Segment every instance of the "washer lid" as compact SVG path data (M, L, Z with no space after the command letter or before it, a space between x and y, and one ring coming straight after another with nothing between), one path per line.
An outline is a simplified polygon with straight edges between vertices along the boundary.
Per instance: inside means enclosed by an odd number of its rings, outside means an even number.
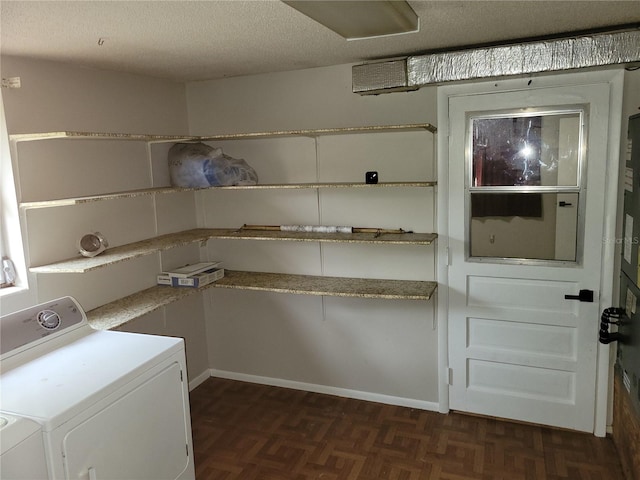
M11 449L37 432L41 431L40 425L33 421L28 419L0 412L0 454L3 454Z
M183 340L179 338L110 331L93 331L84 336L3 373L0 377L0 404L3 411L35 420L43 426L44 431L50 431L113 392L151 367L184 348Z

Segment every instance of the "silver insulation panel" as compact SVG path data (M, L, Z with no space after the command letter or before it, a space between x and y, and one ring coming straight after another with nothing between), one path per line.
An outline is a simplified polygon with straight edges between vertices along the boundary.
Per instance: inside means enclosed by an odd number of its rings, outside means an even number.
M353 67L353 93L370 94L401 90L412 90L423 86L447 82L545 72L549 72L636 62L640 61L640 30L625 31L517 44L412 56L405 59L407 83L401 86L399 79L396 83L390 82L390 87L385 87L379 79L380 63L366 64Z

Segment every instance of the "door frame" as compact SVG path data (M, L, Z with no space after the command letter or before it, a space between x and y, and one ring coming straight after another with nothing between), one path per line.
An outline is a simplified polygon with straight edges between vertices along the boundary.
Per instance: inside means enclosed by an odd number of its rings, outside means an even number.
M534 75L515 79L507 78L495 80L442 86L437 89L438 132L437 153L437 206L438 256L437 263L439 287L437 313L439 321L438 342L438 381L439 411L446 414L449 410L449 386L450 382L448 320L449 289L448 268L450 263L448 210L449 206L449 97L516 91L551 87L608 83L610 87L610 101L608 131L607 161L609 165L605 188L603 258L601 271L602 281L600 296L601 307L617 305L614 284L620 268L615 261L619 254L618 242L604 240L618 238L617 209L620 180L619 174L624 70L616 69L547 75ZM594 435L605 436L611 423L612 375L616 349L598 342L596 374L596 397L594 417Z

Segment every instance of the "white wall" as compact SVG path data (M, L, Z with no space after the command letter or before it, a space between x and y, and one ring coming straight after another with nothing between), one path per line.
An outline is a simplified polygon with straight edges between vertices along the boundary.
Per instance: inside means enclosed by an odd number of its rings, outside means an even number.
M195 134L223 133L334 127L414 123L435 123L436 107L435 87L425 88L412 92L387 94L375 96L362 96L352 93L350 64L337 66L286 72L190 83L187 87L190 133Z
M435 299L429 302L311 297L272 293L212 289L207 324L211 367L217 375L402 403L437 409L438 396L437 333L435 326ZM330 67L193 83L186 85L191 134L229 133L436 122L435 88L425 88L415 92L362 97L351 92L351 65ZM365 170L378 170L381 181L435 180L434 139L430 133L419 133L321 137L316 143L309 137L217 143L230 155L243 158L256 169L262 183L333 181L364 181ZM235 228L247 223L280 224L288 223L369 226L412 229L418 232L435 231L434 190L413 189L379 192L341 190L306 190L267 192L202 192L198 201L200 226ZM314 244L291 242L209 241L208 257L223 260L229 269L346 276L435 280L435 247L392 247Z
M2 57L2 77L20 76L21 89L4 89L3 97L9 134L57 131L86 131L161 134L186 134L188 130L185 88L183 84L141 76L76 67L62 64L12 57ZM17 158L13 159L18 175L17 184L21 201L44 200L159 186L169 181L166 154L160 146L152 162L156 171L150 173L150 162L143 142L116 141L52 140L20 143ZM113 247L161 234L196 227L196 218L193 194L150 196L90 203L84 205L28 210L23 215L23 233L29 265L39 265L77 256L76 242L85 232L100 231ZM74 296L86 311L153 285L161 265L172 266L199 259L199 248L191 246L118 264L83 274L47 274L29 275L29 290L1 298L3 314L65 295ZM200 374L209 367L204 334L202 297L195 296L158 311L126 326L126 330L186 337L190 378Z

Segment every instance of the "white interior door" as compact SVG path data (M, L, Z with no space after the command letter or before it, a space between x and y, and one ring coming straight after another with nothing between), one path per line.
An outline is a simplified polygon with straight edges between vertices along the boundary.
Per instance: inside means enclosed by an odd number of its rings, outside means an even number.
M610 83L514 89L448 96L449 123L448 158L449 335L448 340L450 378L449 401L450 409L594 432L599 317L605 231L606 177L618 168L607 164ZM594 292L593 302L564 298L584 290ZM486 125L507 125L511 133L501 138ZM496 166L509 155L510 164Z

